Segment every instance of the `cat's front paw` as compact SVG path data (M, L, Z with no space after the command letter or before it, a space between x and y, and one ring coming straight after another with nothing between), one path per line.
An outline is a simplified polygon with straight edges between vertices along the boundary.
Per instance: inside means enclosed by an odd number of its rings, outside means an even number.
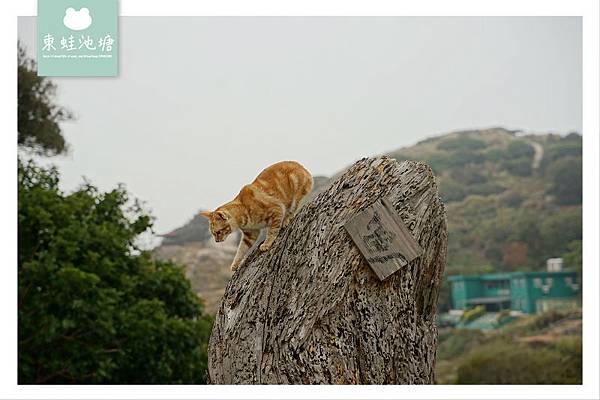
M231 271L234 272L239 268L240 263L238 262L233 262L230 267Z
M263 252L268 250L271 246L272 245L264 242L259 246L259 248L262 252L263 250Z

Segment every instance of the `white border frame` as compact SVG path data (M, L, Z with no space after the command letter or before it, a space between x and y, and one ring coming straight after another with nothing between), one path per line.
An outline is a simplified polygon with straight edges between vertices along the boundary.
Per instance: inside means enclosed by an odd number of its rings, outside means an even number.
M0 372L1 395L13 398L110 398L114 397L141 398L243 398L264 399L287 398L429 398L472 399L490 398L575 399L600 399L598 383L599 293L599 177L599 79L598 0L424 0L416 1L302 0L294 1L272 0L220 0L208 1L162 0L119 0L121 16L131 16L389 16L583 16L583 144L584 180L583 199L584 263L583 298L584 317L583 330L583 385L540 385L468 386L448 385L406 386L295 386L292 390L286 386L191 386L169 385L109 386L20 386L16 384L17 336L17 299L16 187L15 182L16 158L15 137L7 132L16 132L16 68L17 16L36 15L37 0L3 0L0 4L0 50L4 60L0 65L0 103L2 131L0 149L0 186L4 193L0 198L1 242L5 261L0 268L2 287L0 291L1 319L6 327L0 331L0 353L3 357Z

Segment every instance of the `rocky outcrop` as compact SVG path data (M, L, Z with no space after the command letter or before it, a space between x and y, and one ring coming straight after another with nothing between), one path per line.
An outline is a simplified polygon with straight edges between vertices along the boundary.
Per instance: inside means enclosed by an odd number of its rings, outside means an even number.
M209 377L212 384L420 384L433 383L437 333L435 318L438 295L446 259L447 243L446 216L431 169L422 163L407 161L401 163L386 157L361 159L301 209L290 225L282 231L268 252L251 251L246 260L228 283L216 317L209 345ZM348 220L381 197L387 198L425 252L386 280L380 281L368 265L343 227Z

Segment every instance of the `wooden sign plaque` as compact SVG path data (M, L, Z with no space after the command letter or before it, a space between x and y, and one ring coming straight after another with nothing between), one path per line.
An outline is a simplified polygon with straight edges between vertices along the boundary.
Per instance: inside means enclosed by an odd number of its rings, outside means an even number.
M417 257L421 255L423 251L393 207L390 201L384 198L377 201L347 222L344 226L367 261L380 280L383 280L406 265Z

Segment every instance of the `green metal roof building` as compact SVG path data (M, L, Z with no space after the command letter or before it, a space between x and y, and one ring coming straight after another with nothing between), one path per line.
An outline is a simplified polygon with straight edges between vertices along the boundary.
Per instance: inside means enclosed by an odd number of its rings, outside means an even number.
M553 309L568 308L575 308L580 302L580 296L581 286L575 271L542 271L540 272L520 272L473 275L456 275L447 277L451 284L453 309L467 309L479 305L484 305L487 311L496 311L508 309L533 314Z

